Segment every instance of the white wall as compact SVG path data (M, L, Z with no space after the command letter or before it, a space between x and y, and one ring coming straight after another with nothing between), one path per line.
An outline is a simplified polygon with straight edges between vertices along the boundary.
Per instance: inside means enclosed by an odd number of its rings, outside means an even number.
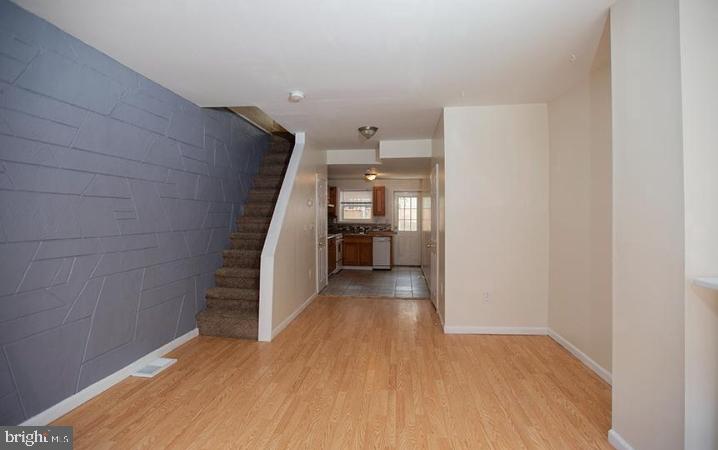
M446 212L445 320L447 331L480 331L487 328L521 328L528 332L547 327L548 293L548 165L549 141L546 104L444 108ZM489 302L483 300L483 292L489 292Z
M331 149L326 151L326 160L329 165L355 164L368 165L381 164L377 156L377 150L373 149L353 149L335 150Z
M611 10L613 132L613 225L614 229L613 304L613 417L612 430L636 449L671 450L683 448L684 386L684 217L679 34L678 0L619 0Z
M316 292L316 215L315 211L316 183L316 174L326 175L326 155L308 138L306 142L296 179L292 189L287 211L282 226L274 258L273 298L272 303L272 330L282 329L292 317ZM311 207L307 202L311 200Z
M606 375L611 372L612 326L612 278L611 113L610 60L601 61L586 78L548 105L550 136L550 226L549 295L549 327L601 367Z
M418 178L416 179L377 179L371 182L361 179L329 179L329 186L335 186L340 190L370 190L375 186L386 186L386 216L373 216L369 223L386 224L392 224L394 213L394 192L415 191L417 192L422 190L422 180ZM338 192L337 202L340 198ZM348 221L352 223L357 221Z
M431 157L432 153L432 142L429 138L422 140L381 140L379 146L379 156L381 159L388 158L414 158Z
M718 5L715 0L680 0L681 69L683 105L682 109L685 193L685 271L687 280L697 276L718 276L718 128L715 122L718 100ZM706 450L718 448L718 292L696 287L687 282L685 293L685 449Z

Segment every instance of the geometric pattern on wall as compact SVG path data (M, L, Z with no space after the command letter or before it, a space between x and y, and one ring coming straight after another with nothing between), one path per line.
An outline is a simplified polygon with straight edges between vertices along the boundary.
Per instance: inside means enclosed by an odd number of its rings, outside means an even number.
M198 107L12 3L0 0L0 349L0 425L18 424L194 328L196 313L204 308L204 291L213 285L213 273L221 264L221 251L226 247L233 219L239 214L270 137L231 113Z

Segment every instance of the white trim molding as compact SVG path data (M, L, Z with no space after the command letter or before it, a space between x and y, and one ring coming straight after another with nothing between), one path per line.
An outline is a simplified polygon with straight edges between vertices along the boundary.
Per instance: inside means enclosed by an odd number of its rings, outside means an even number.
M119 370L89 386L20 424L23 426L44 426L59 418L123 380L150 362L161 357L185 343L196 337L199 333L197 327L187 333L178 337L161 347Z
M544 327L495 327L473 326L450 326L444 325L444 333L449 334L474 334L497 335L541 335L543 336L547 334L547 329Z
M615 449L620 450L635 450L620 434L613 429L610 429L608 433L608 441Z
M317 298L318 294L316 292L306 300L291 314L283 321L275 327L272 331L272 338L276 337L280 333L297 317Z
M603 367L566 339L549 327L548 332L549 336L560 345L566 349L601 378L610 385L612 385L612 373Z
M295 136L295 143L286 172L284 179L281 186L261 255L260 270L258 340L267 342L271 341L274 335L272 325L274 286L274 259L282 228L289 205L291 194L294 187L305 146L305 132L298 132Z

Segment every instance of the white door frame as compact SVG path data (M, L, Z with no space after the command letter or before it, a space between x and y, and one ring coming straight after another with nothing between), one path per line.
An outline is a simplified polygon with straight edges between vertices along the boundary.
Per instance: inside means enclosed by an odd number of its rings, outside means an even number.
M430 258L433 256L430 279L429 282L431 300L438 312L443 324L443 320L439 308L439 250L439 226L440 220L439 197L439 180L440 170L439 163L435 163L430 180L430 188L432 221L431 225L430 242L431 247Z
M398 227L398 196L405 194L415 194L417 198L417 242L416 242L419 260L419 267L421 267L422 246L422 207L421 203L422 195L422 191L418 190L398 190L393 192L392 205L393 210L392 215L392 226L396 231L398 237ZM394 247L395 260L398 255L398 238L397 243Z
M315 181L315 220L316 224L315 233L315 239L316 259L315 276L316 292L318 293L328 285L328 259L327 266L323 268L321 262L322 257L327 254L328 214L327 206L328 198L328 182L327 178L320 174L316 174ZM324 195L324 205L322 206L320 187L323 181L325 190Z

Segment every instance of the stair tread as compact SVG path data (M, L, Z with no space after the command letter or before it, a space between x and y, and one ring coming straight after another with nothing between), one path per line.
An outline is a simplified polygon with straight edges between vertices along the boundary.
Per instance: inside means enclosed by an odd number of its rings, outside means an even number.
M268 196L273 195L277 195L279 192L279 188L271 188L255 187L251 189L250 188L248 196L250 197L253 195L264 195ZM272 200L268 200L266 201L270 201Z
M252 223L268 223L271 221L271 217L255 216L242 216L237 219L239 222Z
M215 316L235 318L258 322L258 318L255 313L249 310L245 310L228 307L216 307L214 308L208 308L202 311L198 315L198 319L200 315L205 317L210 316Z
M247 255L248 256L256 256L261 254L262 250L240 249L223 249L223 254L227 256L234 257Z
M225 277L242 278L259 278L259 270L257 269L244 268L228 267L220 267L214 274Z
M266 174L258 174L254 176L255 183L260 182L273 183L270 187L274 187L274 185L279 183L282 179L282 175ZM268 186L256 186L259 187L265 188Z
M280 190L276 188L262 187L254 187L250 189L249 193L264 193L268 194L271 193L275 193L279 191Z
M259 300L253 296L258 296L258 289L242 288L214 287L211 288L207 289L206 294L207 297L223 299L233 299L246 301L250 302L254 301L255 302ZM249 295L253 298L244 298Z
M269 153L269 152L264 155L263 159L263 163L272 162L277 162L282 164L286 164L285 163L289 156L289 152L281 152Z
M230 234L230 239L239 239L258 240L262 240L266 238L267 233L253 232L234 232Z
M273 207L275 203L276 202L274 202L270 200L250 200L245 203L245 207L251 206L254 207Z

